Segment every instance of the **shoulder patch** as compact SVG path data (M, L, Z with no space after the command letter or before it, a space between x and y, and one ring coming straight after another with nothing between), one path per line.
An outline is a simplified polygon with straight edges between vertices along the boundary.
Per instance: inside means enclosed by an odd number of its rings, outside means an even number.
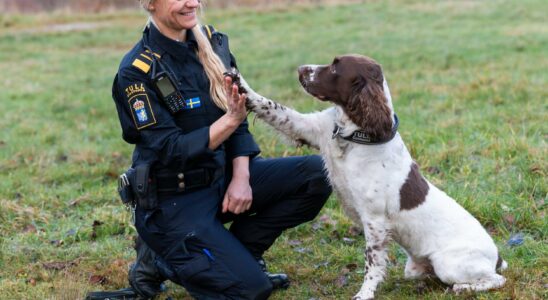
M139 130L148 127L157 123L147 94L143 83L137 83L130 86L125 89L126 95L128 99L128 103L135 126Z

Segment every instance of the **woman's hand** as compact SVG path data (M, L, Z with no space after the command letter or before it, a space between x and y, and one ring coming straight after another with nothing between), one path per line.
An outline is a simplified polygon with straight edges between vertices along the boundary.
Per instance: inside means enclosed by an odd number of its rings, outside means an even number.
M235 214L239 214L244 212L250 209L252 202L252 191L251 187L249 183L249 178L241 177L233 177L229 185L223 200L222 207L222 213L231 212Z
M238 93L238 86L232 82L232 78L226 75L225 80L225 87L227 92L228 100L228 109L226 113L228 116L239 124L246 118L247 114L246 107L245 105L247 96L245 93L241 94Z

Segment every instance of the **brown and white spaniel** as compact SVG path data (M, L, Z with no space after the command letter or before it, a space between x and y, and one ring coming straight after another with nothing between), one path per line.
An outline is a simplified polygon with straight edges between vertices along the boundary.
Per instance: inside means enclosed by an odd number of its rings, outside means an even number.
M507 264L499 257L497 248L492 239L478 221L454 200L429 182L421 175L418 168L397 131L398 120L393 110L391 95L380 65L370 58L358 55L337 56L330 65L305 65L298 69L300 83L307 92L319 100L332 102L335 106L320 112L302 114L257 94L242 78L242 86L248 93L247 105L255 114L291 139L319 149L322 155L331 181L348 215L363 226L366 239L365 255L367 260L363 285L353 299L372 299L377 286L383 279L386 273L388 243L392 238L403 247L408 255L405 271L405 278L416 278L427 275L434 275L447 284L452 285L455 292L466 290L479 291L502 287L506 279L495 271L506 268Z

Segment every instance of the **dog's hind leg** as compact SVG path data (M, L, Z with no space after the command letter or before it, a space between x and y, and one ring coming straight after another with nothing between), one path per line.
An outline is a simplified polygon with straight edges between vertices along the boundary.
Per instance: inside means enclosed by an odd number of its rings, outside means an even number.
M404 277L407 279L420 279L425 277L433 273L432 267L429 262L416 262L408 253L408 258L406 264L404 272Z
M471 283L457 283L453 285L453 291L457 293L464 291L485 291L502 287L506 281L505 277L498 274L491 274L490 276L483 278Z
M460 249L458 250L435 254L431 256L432 263L436 275L445 283L453 286L453 290L458 293L464 291L482 291L499 288L504 285L506 280L503 276L496 274L495 267L496 261L491 259L487 259L485 253L474 251L467 249Z
M366 249L365 251L366 261L364 281L360 290L353 298L354 300L374 299L374 293L379 283L383 281L386 271L388 256L387 244L390 238L388 224L384 217L378 216L372 218L368 218L362 215L362 221L364 225L364 231L366 239Z

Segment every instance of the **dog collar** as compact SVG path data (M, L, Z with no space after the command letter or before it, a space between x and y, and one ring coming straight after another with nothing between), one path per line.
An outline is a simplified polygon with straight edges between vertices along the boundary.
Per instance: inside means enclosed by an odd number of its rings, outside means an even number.
M384 139L377 139L372 137L362 130L354 131L351 135L347 136L342 136L340 132L341 128L336 123L334 128L332 137L333 139L338 136L345 140L360 144L369 145L377 145L386 143L392 140L395 136L397 132L399 125L399 120L396 114L394 114L394 125L390 136Z

